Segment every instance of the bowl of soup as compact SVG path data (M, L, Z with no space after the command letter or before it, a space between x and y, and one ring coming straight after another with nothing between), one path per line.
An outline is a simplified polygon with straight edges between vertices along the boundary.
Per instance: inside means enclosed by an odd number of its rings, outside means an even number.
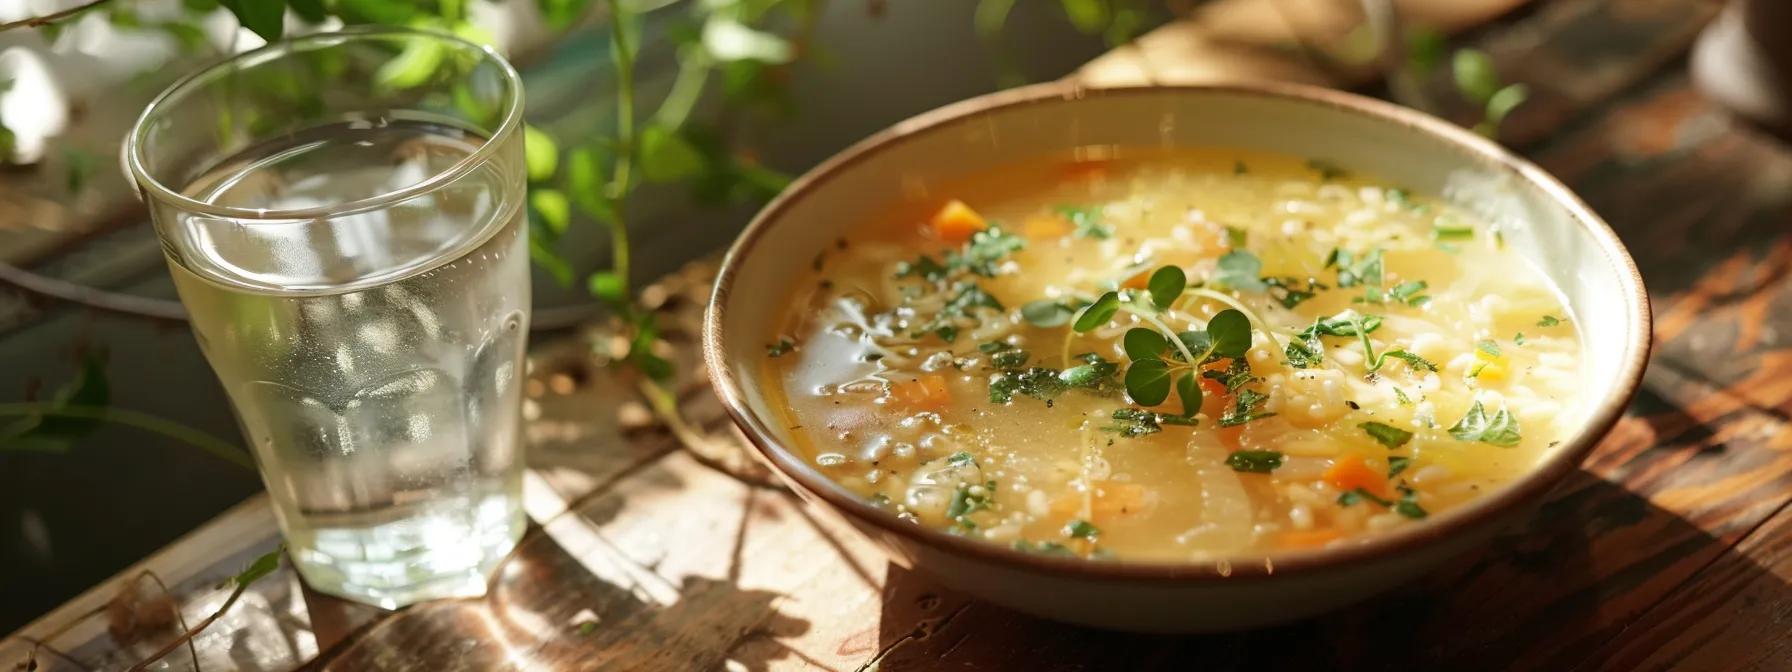
M1555 179L1483 138L1417 112L1347 93L1284 85L1085 89L1054 83L993 94L915 117L853 146L800 178L750 224L724 260L708 315L704 344L713 385L746 437L797 494L877 541L895 561L990 602L1053 619L1122 630L1184 632L1247 628L1314 616L1410 581L1522 519L1612 426L1638 385L1651 343L1647 299L1633 262L1611 229Z

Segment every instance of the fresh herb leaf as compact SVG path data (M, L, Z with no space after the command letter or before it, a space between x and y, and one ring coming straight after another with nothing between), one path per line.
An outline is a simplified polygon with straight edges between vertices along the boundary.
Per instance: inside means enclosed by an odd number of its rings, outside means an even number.
M1022 368L1030 358L1030 354L1027 350L1011 349L995 353L991 357L991 362L996 368L1004 370L1012 370Z
M1391 450L1406 444L1414 437L1413 433L1384 423L1371 421L1360 423L1358 426L1379 443Z
M1077 318L1073 326L1074 332L1085 333L1091 331L1105 324L1112 319L1119 309L1119 298L1116 292L1111 291L1103 294L1092 304L1085 308L1081 316Z
M991 403L1001 404L1010 402L1015 395L1022 395L1049 402L1070 387L1061 377L1061 372L1055 369L1042 367L1035 367L1022 370L1004 371L991 376L990 381L989 399Z
M769 356L775 358L780 357L794 350L795 344L790 338L781 338L776 342L767 346L767 352Z
M1254 420L1272 416L1275 413L1259 411L1258 408L1269 396L1251 389L1246 388L1237 390L1234 404L1223 413L1219 421L1220 427L1230 427L1244 424Z
M1414 306L1419 306L1429 302L1430 297L1418 294L1428 288L1428 284L1422 280L1415 280L1401 283L1390 289L1386 295L1399 302Z
M1034 326L1042 328L1054 328L1068 324L1076 312L1074 308L1060 301L1049 299L1041 299L1026 303L1021 308L1021 314L1023 319Z
M1135 361L1158 359L1166 350L1169 346L1167 339L1160 333L1152 329L1135 327L1127 331L1123 337L1123 348L1128 357Z
M1417 371L1427 371L1434 372L1439 370L1438 365L1414 353L1403 350L1391 350L1381 354L1374 364L1374 369L1379 369L1385 358L1392 357L1404 361L1413 369Z
M1457 241L1471 239L1475 236L1475 231L1472 225L1459 223L1452 219L1445 216L1439 216L1434 222L1432 231L1434 240L1441 241Z
M1176 381L1176 389L1182 408L1184 416L1193 416L1200 410L1203 399L1203 394L1198 381L1192 371L1183 373Z
M1252 345L1252 332L1249 319L1240 311L1228 308L1215 315L1208 323L1206 332L1212 343L1211 347L1214 354L1235 359L1244 357Z
M1168 397L1172 386L1171 373L1166 363L1161 359L1134 360L1127 369L1125 376L1125 387L1128 395L1137 403L1144 406L1155 406L1164 402Z
M965 281L957 284L956 294L950 299L946 303L932 319L913 335L919 337L927 333L933 333L948 342L954 341L959 330L959 321L976 321L976 311L981 309L999 312L1005 309L996 298L974 282Z
M1392 479L1402 473L1409 468L1411 461L1411 457L1397 456L1389 457L1389 465L1388 478Z
M1231 453L1224 462L1236 471L1255 473L1269 473L1282 466L1284 457L1281 452L1265 450L1243 450Z
M1327 266L1335 266L1338 270L1338 287L1347 288L1363 285L1375 290L1374 302L1379 302L1379 291L1384 279L1383 251L1378 247L1359 257L1347 250L1335 249L1327 261Z
M1316 333L1307 333L1303 336L1295 339L1291 339L1285 349L1285 355L1289 364L1297 369L1311 368L1319 365L1323 358L1323 345L1318 338Z
M1235 249L1218 258L1215 281L1225 287L1242 291L1262 291L1267 287L1260 277L1262 264L1260 260L1248 251Z
M1551 327L1561 323L1563 319L1551 315L1545 314L1536 323L1538 327Z
M1162 430L1162 425L1195 426L1197 421L1192 414L1174 415L1158 413L1145 409L1128 407L1115 410L1111 416L1115 422L1102 428L1120 434L1127 439L1156 433Z
M1517 332L1512 340L1515 346L1523 346L1526 341L1525 335L1521 332Z
M1248 364L1242 359L1233 359L1227 369L1222 371L1204 371L1202 375L1207 378L1219 381L1224 385L1229 393L1237 391L1245 385L1258 380L1252 375Z
M1317 291L1327 289L1325 285L1308 280L1304 284L1299 279L1290 277L1280 277L1276 278L1264 278L1263 281L1271 295L1275 297L1284 308L1292 309L1305 302L1317 296Z
M1085 520L1078 519L1068 523L1064 529L1064 535L1072 538L1093 540L1099 536L1100 532L1098 528L1093 524Z
M1359 487L1350 491L1342 493L1336 501L1339 505L1348 507L1365 500L1387 507L1391 506L1395 503L1378 496L1363 488Z
M920 277L930 281L937 281L945 278L949 272L948 268L937 261L930 255L922 254L914 262L902 262L896 266L896 278L900 279L912 277Z
M1428 516L1428 512L1416 502L1417 492L1409 487L1401 486L1402 497L1393 507L1396 512L1410 519L1422 519Z
M976 524L967 517L971 514L991 508L996 487L992 480L982 485L960 485L949 502L946 514L958 529L968 531L976 528Z
M1168 310L1185 289L1187 281L1184 271L1180 267L1169 265L1159 269L1150 276L1147 285L1151 298L1151 302L1159 311Z
M1101 210L1099 206L1080 207L1065 205L1060 205L1056 210L1058 214L1066 219L1075 227L1073 235L1079 237L1103 240L1112 237L1112 230L1103 224L1101 218Z
M1521 442L1520 430L1516 421L1504 407L1489 417L1481 402L1477 400L1471 406L1463 418L1448 430L1452 436L1461 441L1477 441L1501 447L1515 447Z
M1212 339L1206 330L1191 330L1178 333L1176 338L1192 353L1208 353L1212 347ZM1171 350L1170 352L1173 357L1179 360L1183 358L1179 350Z
M1008 233L998 225L992 225L973 234L959 251L947 255L946 266L954 268L961 268L972 273L986 277L995 277L998 263L1008 255L1025 247L1025 241L1021 237Z
M1078 357L1084 364L1068 368L1057 374L1058 380L1067 387L1101 390L1107 387L1118 370L1118 365L1114 362L1105 359L1094 353L1084 353Z
M1478 350L1492 357L1497 357L1501 356L1502 352L1499 346L1495 341L1488 339L1477 340L1476 346Z
M1316 335L1347 337L1359 336L1359 326L1363 333L1373 333L1382 325L1382 317L1373 315L1361 315L1352 311L1346 311L1333 316L1317 320L1314 325L1299 334L1304 338Z
M959 467L968 466L975 466L977 464L973 455L967 451L958 451L948 456L946 461L949 466Z

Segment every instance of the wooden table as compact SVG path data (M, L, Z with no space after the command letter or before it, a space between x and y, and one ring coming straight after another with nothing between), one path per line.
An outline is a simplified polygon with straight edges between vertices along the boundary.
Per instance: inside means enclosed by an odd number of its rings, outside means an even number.
M306 594L288 568L256 584L242 603L197 639L204 670L783 669L1450 669L1792 669L1792 430L1792 150L1729 120L1690 89L1682 56L1717 4L1698 0L1559 0L1535 4L1467 38L1494 55L1510 78L1531 83L1534 98L1508 122L1506 140L1574 187L1620 233L1642 267L1656 311L1658 344L1641 392L1626 418L1525 526L1415 584L1339 613L1284 627L1224 636L1162 637L1100 632L1041 621L962 597L884 560L876 549L781 491L712 467L733 454L720 442L694 454L651 425L627 388L588 357L599 332L538 345L529 390L531 463L525 503L535 523L484 599L440 602L387 613ZM245 503L140 566L170 580L188 619L211 613L225 593L216 583L277 542L265 499ZM105 616L82 617L117 592L122 575L0 642L0 665L22 660L31 639L74 622L54 643L87 668L112 670L155 648L155 639L122 646L106 633ZM689 339L706 285L705 270L694 266L662 286L688 372L696 369ZM723 442L732 435L700 378L681 386L686 416ZM40 653L44 670L81 669L67 659ZM184 651L167 659L175 670L192 667Z

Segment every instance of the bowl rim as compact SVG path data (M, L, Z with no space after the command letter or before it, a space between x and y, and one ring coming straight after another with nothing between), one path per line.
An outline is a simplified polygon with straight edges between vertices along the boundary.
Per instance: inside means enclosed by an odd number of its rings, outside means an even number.
M1232 582L1313 573L1414 551L1442 542L1457 533L1486 524L1541 498L1582 461L1617 422L1640 386L1652 344L1652 318L1648 296L1636 264L1611 227L1559 180L1489 139L1425 113L1361 95L1302 84L1273 82L1204 84L1091 86L1067 80L1008 89L949 104L901 121L846 148L797 178L752 219L728 250L719 269L705 317L702 344L710 381L728 414L757 451L788 482L824 500L849 517L921 546L1035 572L1097 580L1144 581L1206 579ZM1593 236L1596 246L1620 273L1619 282L1625 294L1628 334L1616 384L1600 400L1579 433L1530 472L1500 490L1426 522L1343 547L1280 552L1192 561L1104 561L1034 554L901 521L838 485L776 440L747 400L741 384L729 369L723 345L733 282L741 264L792 205L860 162L910 138L974 120L1003 109L1088 97L1217 94L1268 98L1294 104L1325 107L1429 135L1477 163L1513 175L1538 187Z

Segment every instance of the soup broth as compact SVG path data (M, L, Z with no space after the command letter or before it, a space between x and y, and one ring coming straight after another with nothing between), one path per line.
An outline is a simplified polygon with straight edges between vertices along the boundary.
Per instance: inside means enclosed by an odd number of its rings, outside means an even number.
M1318 163L1285 156L1233 152L1179 151L1033 161L911 193L815 259L814 272L787 297L780 332L767 335L765 374L803 455L828 477L907 521L1033 552L1140 560L1194 560L1353 543L1461 507L1529 470L1581 420L1579 343L1573 321L1555 289L1489 225L1448 204Z

